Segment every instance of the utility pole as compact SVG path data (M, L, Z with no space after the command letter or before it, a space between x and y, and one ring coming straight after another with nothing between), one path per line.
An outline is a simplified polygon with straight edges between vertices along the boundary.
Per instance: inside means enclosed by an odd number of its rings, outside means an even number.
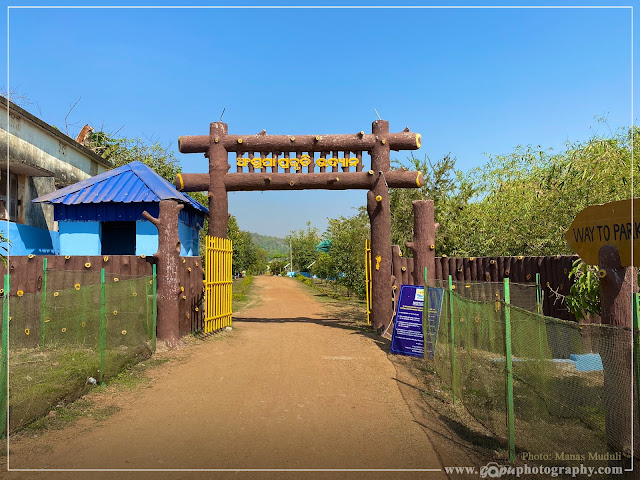
M291 274L293 270L292 253L292 241L290 237L290 272Z

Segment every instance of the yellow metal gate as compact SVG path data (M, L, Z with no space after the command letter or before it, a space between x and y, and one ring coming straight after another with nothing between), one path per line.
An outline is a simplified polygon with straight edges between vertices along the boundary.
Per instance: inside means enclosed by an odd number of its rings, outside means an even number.
M204 327L204 333L209 333L225 327L231 325L232 319L232 242L228 239L206 236L206 260L205 271L206 303Z
M372 301L371 296L371 286L372 288L371 279L371 249L370 240L366 238L365 243L365 266L366 288L366 302L367 320L367 324L370 324L370 318Z

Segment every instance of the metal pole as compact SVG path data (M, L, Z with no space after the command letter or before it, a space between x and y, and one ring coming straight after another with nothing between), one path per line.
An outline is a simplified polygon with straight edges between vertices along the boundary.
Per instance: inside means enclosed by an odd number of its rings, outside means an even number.
M540 273L536 273L536 294L537 304L536 302L537 309L537 313L541 315L543 315L542 306L542 293L541 286Z
M370 302L371 304L370 285L371 278L370 263L369 259L370 257L370 244L368 238L365 241L365 284L366 304L367 324L370 325L371 321L370 317L371 315Z
M453 276L449 275L448 283L449 301L450 329L450 341L451 357L452 379L453 404L455 405L456 399L456 386L457 384L455 346L455 332L453 312L453 298L452 277Z
M105 270L103 267L101 270L101 303L100 308L101 316L100 339L100 384L103 384L104 373L105 365L105 346L106 324L106 303L105 280Z
M45 331L46 327L46 323L45 321L46 317L47 295L47 259L46 256L43 260L43 274L42 281L41 304L41 314L40 337L41 349L45 347L46 332Z
M427 344L426 340L428 338L435 355L435 350L432 336L430 320L429 316L430 306L430 300L429 289L427 279L427 267L424 267L424 289L423 312L423 335L425 340L424 344L425 352L425 359L427 356Z
M543 360L545 350L544 345L547 342L544 342L545 332L545 322L543 317L542 300L542 294L540 277L540 273L536 273L536 297L537 301L536 306L537 308L537 312L540 317L537 319L538 323L539 339L538 337L540 359Z
M507 421L508 431L509 453L509 461L511 462L515 459L514 418L513 378L512 357L511 330L510 315L510 298L509 279L505 277L504 282L505 308L505 353L507 381Z
M290 237L290 273L294 272L293 271L292 254L292 241Z
M157 268L155 262L152 266L153 278L153 294L152 327L152 349L155 354L156 348L156 336L157 320Z
M494 335L493 334L494 332L493 323L496 317L493 316L487 319L487 328L489 340L489 347L491 352L495 352L496 351ZM484 300L484 285L482 285L482 297ZM496 306L500 305L498 303Z
M5 273L4 280L3 305L2 314L2 355L0 373L0 438L5 438L5 429L8 434L8 361L9 339L9 305L10 275Z

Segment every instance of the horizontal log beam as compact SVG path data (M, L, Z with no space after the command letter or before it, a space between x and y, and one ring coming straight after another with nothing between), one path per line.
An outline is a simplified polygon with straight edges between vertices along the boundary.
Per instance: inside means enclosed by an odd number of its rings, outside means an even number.
M317 135L288 136L284 135L226 135L218 138L218 143L222 144L228 152L291 152L370 151L378 141L388 143L391 150L415 150L421 147L421 135L413 132L404 131L396 133L389 133L383 138L377 138L375 134ZM215 142L216 138L207 135L199 136L181 136L178 140L178 148L181 153L206 153L211 142Z
M326 172L321 173L234 173L225 175L225 184L227 191L252 191L285 190L320 189L333 190L362 189L372 189L379 176L379 172ZM392 170L384 174L384 178L390 188L418 188L424 185L424 178L421 172L400 170ZM208 191L209 187L209 174L180 174L176 177L175 185L178 190L187 192Z

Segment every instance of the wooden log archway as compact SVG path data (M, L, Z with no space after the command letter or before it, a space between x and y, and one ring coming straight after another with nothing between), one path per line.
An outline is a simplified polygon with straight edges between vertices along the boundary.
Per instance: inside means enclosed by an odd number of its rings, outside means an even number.
M355 134L333 135L267 135L264 130L256 135L230 135L226 123L216 122L210 124L209 135L179 137L178 145L180 153L204 153L209 160L209 172L204 174L180 174L175 181L176 188L183 191L209 191L209 220L208 235L226 239L228 216L228 191L325 189L333 190L367 189L367 209L371 224L372 282L372 305L371 324L376 331L382 332L392 319L391 252L391 223L389 188L419 188L425 183L421 172L390 170L390 150L415 150L421 147L421 135L406 130L390 134L388 121L375 120L370 135L361 131ZM236 173L229 173L228 154L236 152ZM364 169L362 152L369 152L371 159L370 169Z

